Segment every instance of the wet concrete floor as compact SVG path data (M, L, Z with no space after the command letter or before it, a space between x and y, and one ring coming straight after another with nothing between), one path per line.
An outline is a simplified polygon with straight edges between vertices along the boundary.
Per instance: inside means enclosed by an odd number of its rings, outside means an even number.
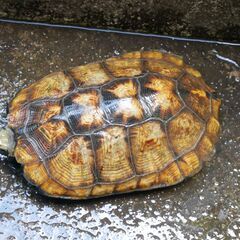
M66 201L50 199L42 196L24 180L21 174L21 170L14 160L0 154L0 239L149 239L240 239L240 233L240 126L240 73L240 46L232 46L213 43L204 43L143 36L133 36L121 34L68 29L52 28L1 23L0 30L0 124L4 125L7 104L17 91L38 79L51 72L101 59L127 51L138 50L143 47L147 49L163 49L183 56L186 62L194 66L201 71L207 82L215 88L218 96L222 99L221 119L222 125L222 133L215 155L199 174L175 187L144 192L120 195L98 199L82 201Z

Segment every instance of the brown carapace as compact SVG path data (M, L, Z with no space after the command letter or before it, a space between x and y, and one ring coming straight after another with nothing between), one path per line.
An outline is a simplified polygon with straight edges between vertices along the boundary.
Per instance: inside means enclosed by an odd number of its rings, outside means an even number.
M207 85L198 71L183 62L182 58L172 54L159 51L138 51L128 53L102 61L72 68L66 71L53 73L21 90L12 101L9 108L9 127L14 131L17 142L14 152L17 161L23 165L24 175L28 180L48 196L75 199L83 199L103 196L119 193L170 186L178 183L186 178L195 174L202 168L203 163L212 155L219 133L220 126L218 120L220 100L213 97L211 88Z

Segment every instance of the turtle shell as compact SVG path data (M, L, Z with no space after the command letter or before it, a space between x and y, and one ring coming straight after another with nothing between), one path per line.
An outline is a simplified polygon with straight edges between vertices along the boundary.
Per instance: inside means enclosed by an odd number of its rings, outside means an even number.
M172 54L159 51L139 51L128 53L102 61L72 68L66 71L53 73L21 90L11 102L9 108L9 127L14 130L17 142L14 154L17 161L23 165L24 177L39 188L47 196L77 199L82 199L138 190L144 190L174 185L195 174L201 169L204 162L212 155L219 133L220 125L218 121L219 115L220 100L213 97L213 89L206 84L202 77L200 72L184 63L182 58Z

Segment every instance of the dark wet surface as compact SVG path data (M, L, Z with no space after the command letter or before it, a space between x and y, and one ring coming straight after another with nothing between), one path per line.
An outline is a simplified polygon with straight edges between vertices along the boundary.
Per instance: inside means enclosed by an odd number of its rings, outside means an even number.
M126 0L122 1L108 0L101 1L89 0L64 0L58 1L46 0L42 1L18 0L0 0L0 18L36 21L69 24L75 24L81 26L120 29L124 30L148 32L175 36L222 40L229 41L240 41L240 1L236 0Z
M177 186L165 189L121 195L99 199L73 202L56 200L40 196L22 177L20 168L14 161L1 155L0 168L0 239L168 239L240 239L240 161L240 79L239 75L240 53L240 46L231 46L216 44L170 40L159 38L136 36L88 31L7 24L0 24L0 111L2 122L6 116L6 108L7 104L17 91L38 79L51 72L104 58L127 51L152 48L168 50L183 56L186 62L194 66L201 71L207 82L217 90L217 96L222 99L221 121L222 125L222 135L215 155L199 174Z

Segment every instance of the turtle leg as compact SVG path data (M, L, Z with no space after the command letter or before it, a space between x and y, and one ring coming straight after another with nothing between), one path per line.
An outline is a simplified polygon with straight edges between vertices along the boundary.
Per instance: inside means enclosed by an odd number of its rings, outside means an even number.
M9 154L9 155L13 156L13 153L15 146L14 134L12 130L10 128L6 127L7 128L0 128L0 149L1 149L8 152Z

